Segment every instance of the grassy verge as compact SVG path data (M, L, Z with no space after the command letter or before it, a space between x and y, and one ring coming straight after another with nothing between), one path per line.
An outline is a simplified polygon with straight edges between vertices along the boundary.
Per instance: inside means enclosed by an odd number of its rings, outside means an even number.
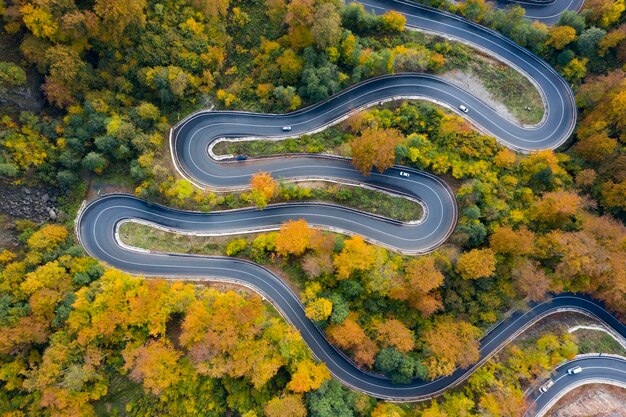
M223 255L227 242L234 238L231 236L222 236L218 237L185 235L176 233L168 232L145 225L132 222L126 222L120 226L119 233L121 241L125 244L139 248L164 252L210 255ZM257 235L249 234L245 238L251 240Z
M550 316L524 332L515 342L518 345L524 347L534 344L540 337L546 334L550 334L561 335L570 334L578 347L580 354L589 353L605 353L625 355L626 357L626 352L617 341L609 335L602 331L590 329L580 329L570 333L567 331L572 327L580 325L592 325L596 326L602 324L596 320L574 312L565 312Z
M213 150L215 154L220 155L233 154L238 155L261 156L269 156L292 153L336 153L334 150L349 141L352 136L342 131L338 126L333 126L323 131L313 135L304 135L297 138L291 138L283 140L257 140L241 142L232 142L224 141L219 143L214 146Z
M447 62L437 73L444 73L450 71L458 71L470 77L477 79L481 84L469 89L475 94L489 102L485 95L490 95L489 99L494 102L496 108L501 106L523 124L535 124L541 121L544 113L543 102L539 93L534 84L514 68L501 62L489 55L462 43L452 41L447 44L444 53ZM436 36L426 35L430 46L436 50L441 39ZM526 110L529 105L531 110Z
M611 336L601 331L586 329L580 329L572 333L579 348L579 353L583 354L586 353L599 353L616 354L626 356L626 350Z
M322 181L310 181L296 184L280 182L278 191L268 204L291 202L317 201L332 203L397 220L406 222L419 220L423 215L423 208L418 202L402 197L384 193L371 189L330 183ZM163 203L183 209L208 212L229 209L249 208L253 205L249 198L249 194L245 192L235 192L216 196L209 192L210 198L196 201L189 199L180 204L176 204L176 200Z
M505 105L509 110L521 123L528 124L534 124L538 123L542 120L544 113L544 109L543 102L539 93L533 84L525 77L517 71L509 66L490 59L485 57L473 61L466 71L481 80L484 86L492 95L495 99ZM528 106L531 110L526 110Z
M322 183L323 185L311 189L311 199L331 202L370 213L402 221L411 221L420 219L423 214L423 210L420 204L414 201L364 188L335 185L329 185L326 183Z

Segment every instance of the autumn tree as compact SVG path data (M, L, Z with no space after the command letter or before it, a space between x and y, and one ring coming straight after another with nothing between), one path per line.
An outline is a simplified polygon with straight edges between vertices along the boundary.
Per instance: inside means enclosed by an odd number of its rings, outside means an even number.
M276 252L282 256L293 255L298 256L302 255L305 251L311 247L312 242L320 232L309 227L307 222L303 219L300 219L296 221L290 220L282 225L275 241Z
M588 282L587 291L591 291L595 296L603 300L609 307L623 316L626 315L626 301L623 296L626 289L626 256L623 249L626 228L618 221L608 216L599 217L586 214L583 218L583 234L593 239L600 249L592 250L590 254L598 254L595 261L586 254L581 256L590 259L584 266L592 269L582 274L592 277ZM568 254L567 258L575 263L580 262L581 257L577 259ZM585 242L584 246L595 246ZM575 251L581 251L579 246Z
M313 301L308 304L305 310L305 313L308 318L314 321L322 321L327 319L331 314L333 309L333 305L331 301L325 298L321 297Z
M478 339L480 335L480 330L468 323L461 320L453 320L448 317L437 322L434 327L426 332L423 337L424 342L429 355L426 361L429 376L433 379L442 376L449 375L458 367L466 368L479 359L478 343Z
M212 18L222 18L226 16L228 12L228 9L230 4L230 0L191 0L191 4L195 9L200 11L206 15Z
M424 409L422 413L422 417L448 417L444 410L440 407L439 402L433 400L428 407Z
M236 239L232 240L228 243L226 247L225 252L227 256L234 256L246 249L247 244L247 240L240 238L242 239Z
M163 339L148 341L146 344L135 348L129 347L122 353L125 360L124 370L130 371L129 375L130 379L137 383L142 383L145 390L156 395L160 394L171 385L180 381L182 376L178 361L182 353L177 351Z
M370 293L376 293L387 296L398 274L399 265L399 261L390 255L386 249L379 247L374 247L372 266L367 270L362 273L361 277L366 289Z
M267 417L306 417L307 411L302 396L300 395L290 394L292 395L284 395L279 397L275 397L268 401L264 408L264 412Z
M31 235L28 241L28 245L32 250L50 252L57 248L59 244L66 240L68 236L68 231L64 226L51 224L43 227Z
M267 7L266 14L274 24L279 24L284 20L287 9L287 0L266 0Z
M0 253L0 265L6 265L15 259L18 256L13 252L9 250L5 249Z
M623 58L623 47L622 47L624 39L626 39L626 25L623 24L619 27L609 32L599 43L599 47L598 56L604 57L610 49L618 47L618 59Z
M459 5L459 10L464 16L473 21L480 22L484 19L491 8L489 4L484 1L486 0L469 0L460 4Z
M291 381L287 384L287 388L296 393L305 393L317 389L326 381L330 379L330 374L324 363L317 364L310 360L303 360L298 363L295 372L292 373Z
M573 58L562 68L562 73L565 78L572 83L576 83L582 79L587 75L587 65L589 61L587 58Z
M257 207L262 208L266 207L268 202L274 195L277 189L277 185L271 175L265 172L260 172L253 175L250 182L252 200L256 203Z
M38 167L45 163L48 158L51 148L50 143L39 133L27 125L18 126L9 116L5 116L0 119L0 127L3 131L2 139L3 153L3 163L0 163L0 170L9 176L15 176L21 170L26 170Z
M27 80L26 76L26 72L19 66L13 63L0 61L0 93L5 94L9 87L21 86L25 84Z
M38 7L29 3L25 3L19 10L25 25L36 37L42 38L53 39L59 30L59 23L47 7Z
M581 137L574 147L574 151L588 161L594 163L598 163L607 159L618 147L618 141L608 136L606 132L597 133L588 135Z
M392 319L381 322L376 325L376 330L378 334L376 340L386 347L395 347L400 352L406 353L414 349L415 344L413 332L409 329L400 321L395 319Z
M583 206L583 201L576 193L564 191L557 191L544 194L534 205L532 213L533 218L541 224L551 228L561 228L572 222L573 218L576 214Z
M603 184L601 189L602 201L606 207L619 209L626 210L626 180L616 183L611 180L609 180Z
M597 172L593 169L586 169L579 172L576 176L575 180L576 184L583 190L587 189L592 186L595 182L597 177Z
M574 28L567 26L552 26L549 30L549 34L550 36L546 44L552 46L557 50L561 50L576 38L576 31Z
M527 410L528 406L526 402L525 396L523 391L517 387L504 384L505 383L497 383L491 391L481 396L479 400L479 404L485 416L498 417L522 417Z
M327 334L330 341L342 349L349 350L353 352L355 362L360 365L365 365L371 367L374 363L376 354L378 351L376 344L368 337L356 321L352 318L348 317L343 323L336 325L332 325L327 328Z
M263 324L265 320L264 309L260 297L253 297L246 299L234 292L220 293L214 290L206 290L202 299L191 304L184 319L180 341L181 345L186 348L197 371L212 377L230 376L236 378L246 377L254 387L259 388L275 375L279 368L285 364L285 359L279 355L275 346L267 340L260 338Z
M589 19L602 27L607 27L619 19L625 9L624 0L589 0L585 2L585 9L590 10Z
M105 41L116 42L120 40L123 33L128 26L135 25L141 27L145 25L146 18L144 12L147 2L146 0L137 0L130 3L122 0L96 0L92 10L101 18L100 35Z
M302 263L303 270L311 277L315 277L325 273L328 274L332 273L333 269L333 259L332 257L335 245L335 237L331 234L316 233L312 234L311 244L312 252L311 252L304 256Z
M341 33L341 18L339 14L337 6L332 2L324 2L317 5L314 14L314 18L311 29L311 32L316 45L320 48L324 49L330 47L335 46L339 41Z
M286 49L281 56L276 59L276 63L278 64L283 80L287 83L295 83L301 76L302 71L303 67L303 61L296 53L293 49Z
M352 165L364 174L362 175L369 175L373 167L376 167L379 172L383 172L394 164L396 155L395 154L396 146L403 140L403 136L398 130L392 129L365 129L360 136L350 142L352 153Z
M286 21L289 27L288 31L289 35L289 39L292 47L296 49L300 49L305 48L313 43L313 36L310 29L314 21L315 4L314 0L292 0L287 7Z
M356 271L364 271L373 266L375 249L366 243L363 238L358 235L344 241L344 247L340 253L335 255L333 261L337 274L338 279L347 279L350 275Z
M534 242L535 236L533 232L524 227L522 227L516 231L510 226L499 226L490 237L490 248L497 253L517 255L527 255L532 253L534 249Z
M398 12L392 10L387 12L381 16L382 26L384 30L391 32L403 32L406 22L406 17Z
M46 50L46 59L49 63L49 70L42 88L45 93L48 100L59 107L63 108L76 102L77 95L86 83L86 74L87 68L85 63L74 49L61 44L58 44Z
M408 302L410 306L416 309L426 316L429 316L443 307L435 290L443 284L444 276L436 266L434 256L414 258L405 267L405 274L398 275L390 292L390 297L396 299Z
M490 277L495 272L496 262L495 253L490 249L474 249L470 251L463 253L459 258L456 265L456 269L463 279L476 279Z
M495 164L499 167L504 168L511 168L515 163L517 159L516 153L506 148L504 148L495 155L494 160Z
M544 271L538 265L527 259L520 259L514 265L511 274L515 287L523 297L527 297L531 301L539 301L544 299L549 290L550 282Z
M405 417L406 413L403 409L396 405L392 403L384 402L380 402L374 409L371 414L371 417Z

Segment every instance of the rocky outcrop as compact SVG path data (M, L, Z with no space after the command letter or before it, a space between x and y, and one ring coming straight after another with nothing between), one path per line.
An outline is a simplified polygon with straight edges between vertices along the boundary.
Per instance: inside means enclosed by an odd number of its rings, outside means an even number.
M11 216L21 218L26 218L39 223L59 220L64 215L58 208L58 192L53 189L47 189L38 187L18 186L14 186L0 183L0 211Z

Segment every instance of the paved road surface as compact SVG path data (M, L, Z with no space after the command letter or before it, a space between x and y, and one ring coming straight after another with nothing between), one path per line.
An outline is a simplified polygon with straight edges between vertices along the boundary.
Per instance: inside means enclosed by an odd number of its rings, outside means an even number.
M626 338L626 327L610 314L598 303L588 298L569 294L556 296L551 301L536 305L529 311L516 313L489 332L481 341L481 361L469 369L459 369L450 376L430 382L417 381L406 385L394 385L386 378L365 372L355 366L326 340L323 334L307 317L297 295L272 272L257 264L227 257L213 257L173 254L148 253L129 250L120 246L116 236L116 228L121 222L132 219L148 222L167 228L190 232L219 232L231 230L230 222L234 222L236 230L240 222L236 215L259 213L255 210L238 211L226 213L192 213L175 210L153 204L125 195L112 195L95 200L84 209L79 219L78 228L81 243L89 254L119 269L133 273L151 276L179 277L234 282L253 288L275 304L284 317L296 327L317 358L326 363L333 376L348 386L379 398L399 400L416 400L429 398L440 393L464 379L476 368L525 328L541 317L563 310L583 311L603 321L621 335ZM296 210L300 205L287 208Z
M525 1L497 0L495 2L497 8L504 9L514 4L518 4L526 10L526 17L533 20L537 20L549 25L557 23L561 14L565 11L578 11L584 6L584 0L529 0Z
M541 393L538 389L533 391L529 396L531 407L525 416L541 416L548 412L553 405L568 392L577 387L583 385L595 383L607 383L626 388L626 359L607 356L592 356L590 357L581 357L561 365L555 369L554 374L551 379L554 383L545 393ZM579 365L582 369L582 372L570 376L566 371Z

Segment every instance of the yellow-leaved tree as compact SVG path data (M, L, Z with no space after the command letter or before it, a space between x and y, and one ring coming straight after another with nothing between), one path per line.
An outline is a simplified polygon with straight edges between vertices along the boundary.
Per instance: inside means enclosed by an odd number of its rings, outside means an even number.
M335 255L333 261L337 274L338 279L348 279L352 273L356 271L363 271L367 270L373 266L375 259L375 248L367 244L361 236L354 236L344 242L344 247L340 253Z
M259 208L265 208L269 200L273 197L277 187L277 185L271 175L265 172L260 172L253 175L250 182L251 192L250 194L251 198Z

